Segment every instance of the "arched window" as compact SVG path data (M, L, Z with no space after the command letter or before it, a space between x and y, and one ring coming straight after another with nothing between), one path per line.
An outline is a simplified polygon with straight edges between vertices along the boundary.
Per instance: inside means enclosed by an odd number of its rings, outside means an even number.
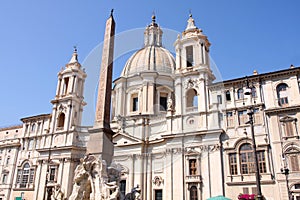
M230 91L228 89L225 93L226 99L228 101L232 100L231 99Z
M186 49L186 55L187 67L190 67L194 65L193 50L193 46L187 46Z
M243 99L244 97L244 93L243 88L241 88L237 90L237 98L239 99Z
M250 95L254 98L258 97L257 96L257 92L255 87L252 87L251 89L251 93L253 93Z
M65 114L63 113L61 113L58 118L58 123L57 127L59 128L63 128L64 126L65 118Z
M187 91L186 96L187 94L186 101L187 99L186 103L186 107L198 107L198 98L197 93L195 89L191 89Z
M31 128L31 132L35 132L36 126L35 124L32 124Z
M243 144L240 148L240 158L241 174L247 174L254 173L255 171L254 160L253 151L250 144L246 143L248 144Z
M190 189L190 200L198 200L197 187L196 186L192 186Z
M255 173L255 162L252 148L250 144L248 143L244 144L240 147L240 160L241 174L250 174ZM265 155L265 151L257 151L258 162L259 168L260 173L266 173L266 166Z
M19 168L17 174L16 187L21 188L28 188L33 187L34 177L34 169L30 168L30 165L27 161L20 170Z
M281 106L289 104L288 103L288 94L287 90L288 88L287 84L283 83L282 83L278 85L276 89L277 93L278 100L278 104Z

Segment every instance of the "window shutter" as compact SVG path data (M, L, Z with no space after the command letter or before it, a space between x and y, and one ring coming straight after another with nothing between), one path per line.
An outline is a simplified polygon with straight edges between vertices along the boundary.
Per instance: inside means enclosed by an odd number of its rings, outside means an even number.
M294 136L293 129L293 123L291 122L286 122L285 125L285 132L286 136Z

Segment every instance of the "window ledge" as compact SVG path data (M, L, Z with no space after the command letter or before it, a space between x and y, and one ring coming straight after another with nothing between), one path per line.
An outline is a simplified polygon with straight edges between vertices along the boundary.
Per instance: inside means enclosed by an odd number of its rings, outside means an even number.
M15 191L34 191L34 186L33 186L29 188L22 188L14 186L16 187L12 189Z
M299 136L285 136L281 138L285 140L292 139L299 139Z
M226 184L229 185L242 185L255 183L255 173L251 174L246 174L240 175L242 174L232 175L228 175L226 178ZM272 175L269 173L260 173L260 174L262 178L261 182L265 182L267 184L272 183L275 181L272 179Z
M251 125L249 124L244 124L240 125L237 126L241 127L247 127Z
M255 178L253 181L245 181L229 182L225 183L229 186L234 186L243 185L256 184ZM270 179L271 180L261 180L261 184L275 184L275 181Z
M234 129L236 127L234 126L227 126L227 128Z

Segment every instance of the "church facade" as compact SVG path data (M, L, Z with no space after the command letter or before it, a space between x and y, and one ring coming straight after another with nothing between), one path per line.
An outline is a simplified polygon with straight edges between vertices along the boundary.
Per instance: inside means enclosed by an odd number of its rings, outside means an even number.
M128 59L119 78L114 81L111 98L112 106L110 127L113 132L112 138L114 149L112 162L120 164L122 168L119 186L121 199L135 187L140 187L142 199L171 199L204 200L212 196L223 195L236 200L239 194L257 194L253 148L252 130L249 121L249 107L253 115L253 128L256 144L262 194L268 199L300 199L300 148L298 119L300 118L300 68L292 66L283 70L260 74L255 71L251 76L218 82L214 82L215 78L209 60L210 43L207 36L197 27L191 14L185 29L174 42L175 56L163 47L163 31L152 15L152 21L144 30L144 46ZM22 125L0 129L0 200L28 199L33 200L50 199L57 185L61 187L66 198L72 193L74 170L86 153L89 137L96 127L86 127L81 124L82 113L85 105L83 93L85 80L87 76L77 58L76 48L70 61L58 74L57 90L54 98L51 102L53 106L51 113L28 117L21 119ZM250 94L245 93L250 89Z

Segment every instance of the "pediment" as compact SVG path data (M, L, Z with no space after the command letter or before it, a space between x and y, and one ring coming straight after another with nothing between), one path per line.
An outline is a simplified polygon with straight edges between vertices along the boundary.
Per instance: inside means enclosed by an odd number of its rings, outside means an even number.
M285 116L281 118L280 121L281 122L285 122L296 121L297 119L289 116Z
M189 148L191 149L188 149L186 153L188 155L192 155L199 154L201 153L193 148Z
M123 145L138 144L142 142L141 140L137 138L126 133L118 133L113 136L113 143L117 145Z

